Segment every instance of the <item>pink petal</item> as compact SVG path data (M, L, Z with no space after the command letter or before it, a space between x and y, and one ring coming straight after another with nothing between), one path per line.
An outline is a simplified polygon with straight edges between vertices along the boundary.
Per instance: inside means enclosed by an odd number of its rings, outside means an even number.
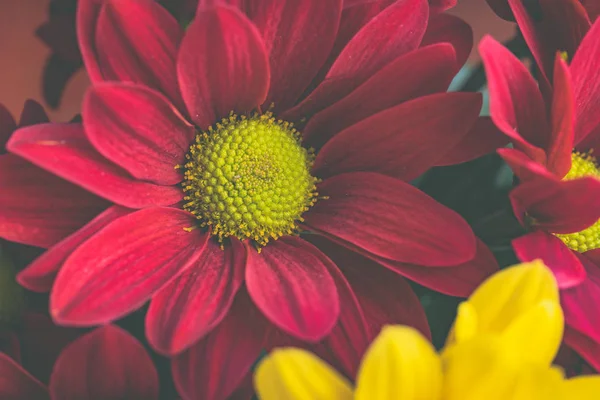
M600 20L598 18L582 42L574 56L570 66L573 79L573 90L575 98L576 110L576 136L575 143L578 144L583 141L580 146L586 147L586 141L598 140L600 136L600 113L598 113L600 106Z
M479 48L486 70L490 96L490 111L492 119L498 127L502 131L513 140L515 147L523 151L531 158L543 164L547 160L543 149L547 148L550 134L544 103L537 84L525 66L507 49L487 35L480 43Z
M79 47L86 69L86 71L92 82L103 81L103 75L98 63L97 49L95 40L97 23L98 17L104 0L78 0L77 7L76 24Z
M232 111L239 113L249 112L264 102L268 91L270 74L266 49L258 31L250 21L236 9L223 6L216 6L209 8L200 8L193 22L188 27L180 48L177 63L178 78L183 98L193 121L202 128L206 129L221 118L225 117Z
M245 291L240 291L227 317L208 335L186 351L172 360L172 372L176 388L184 400L207 399L226 399L239 387L264 348L267 331L267 324L260 312L253 307L252 302Z
M329 333L337 321L340 308L339 299L335 283L326 265L332 262L311 244L297 237L286 236L266 245L259 254L255 249L249 247L246 272L246 284L250 295L257 306L275 325L294 336L307 341L318 341Z
M537 231L518 238L513 240L512 244L516 254L519 259L524 262L532 261L536 259L541 259L553 272L560 289L567 289L581 284L586 278L586 272L580 260L560 239L549 233L542 231Z
M0 198L0 237L13 241L41 247L50 247L75 231L85 224L110 205L107 202L78 187L47 172L14 155L7 154L0 156Z
M430 15L430 17L427 28L420 47L432 44L443 43L450 43L456 51L456 63L459 68L463 66L471 53L473 46L473 31L469 24L457 17L449 14Z
M270 91L265 104L267 108L271 103L275 103L275 110L285 110L293 104L307 87L327 58L335 40L342 9L342 0L258 0L249 5L249 17L261 34L270 60Z
M176 19L155 1L147 0L106 0L99 14L94 35L94 42L97 59L104 80L113 80L138 83L163 92L178 106L182 104L177 82L176 65L177 50L184 33Z
M476 93L441 93L418 98L381 112L350 127L333 137L319 152L314 165L314 170L317 175L324 178L341 173L362 171L382 173L405 181L409 181L419 176L435 165L444 156L444 150L452 148L459 143L462 138L468 134L478 117L481 106L481 95Z
M416 49L419 45L426 29L428 14L428 5L426 0L398 0L375 16L354 35L341 52L326 75L325 80L307 97L296 107L282 117L289 118L296 115L310 116L341 99L368 79L379 70L398 57Z
M223 250L216 240L209 240L198 262L162 289L153 297L146 318L146 330L148 339L155 350L168 355L173 355L181 352L203 337L224 319L243 280L246 257L244 248L239 241L235 240Z
M575 106L573 92L571 86L571 76L567 65L557 53L555 62L554 75L554 90L551 108L551 114L552 132L547 150L547 168L558 176L562 177L567 174L571 167L571 152L573 148L574 138L574 118Z
M456 5L458 0L429 0L431 12L433 13L436 12L441 12L451 8L455 6Z
M493 152L497 149L506 146L509 141L508 137L501 132L492 121L490 117L479 117L475 124L467 134L454 146L437 162L437 166L444 166L458 164L473 160L477 158Z
M34 164L113 202L131 208L141 208L156 205L170 205L179 201L184 197L181 189L177 187L160 186L136 180L119 167L113 164L100 155L86 139L82 126L78 124L42 124L16 130L7 146L10 151L26 159Z
M67 258L56 279L50 299L51 314L57 323L82 326L106 323L125 315L138 308L156 292L179 274L196 263L201 256L209 235L199 228L189 231L188 228L195 228L197 221L187 212L172 208L149 208L126 215L112 222L81 245Z
M48 392L44 385L38 381L7 355L0 353L0 376L2 376L0 383L0 397L5 399L50 400Z
M17 282L29 290L42 293L50 291L58 272L67 258L77 247L103 228L109 223L132 211L119 206L112 206L85 225L81 228L57 243L35 260L17 275Z
M182 181L182 173L174 167L185 163L185 155L195 135L195 128L187 123L163 95L144 86L129 84L99 84L88 90L82 108L85 131L90 142L103 156L128 171L131 175L140 180L151 181L160 185L172 185Z
M22 110L19 121L19 127L22 127L36 124L45 123L49 122L49 118L41 104L33 100L27 99L25 103Z
M432 266L450 266L466 262L473 258L476 248L476 240L469 226L458 214L443 206L411 185L396 179L375 173L356 172L334 176L321 183L318 188L319 194L330 198L321 200L305 214L306 224L309 228L347 242L376 256L407 263Z
M351 93L331 106L320 112L310 119L303 131L303 138L311 145L319 147L336 134L346 128L379 112L409 100L433 93L446 91L455 73L456 64L454 51L449 44L437 44L413 51L399 57L381 69Z
M73 342L62 352L55 365L50 384L50 391L54 399L69 400L92 399L119 400L117 399L145 400L158 399L158 376L151 359L143 347L135 338L125 331L115 326L108 325L97 329Z

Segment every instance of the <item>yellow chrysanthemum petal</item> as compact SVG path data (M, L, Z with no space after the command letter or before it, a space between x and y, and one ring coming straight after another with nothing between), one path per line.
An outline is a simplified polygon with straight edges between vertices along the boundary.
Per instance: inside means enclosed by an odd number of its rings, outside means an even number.
M467 301L464 301L458 306L456 318L454 324L454 328L448 339L451 343L453 341L462 342L474 337L478 330L478 316L475 307Z
M304 350L292 348L285 348L275 350L261 361L255 373L254 382L258 397L262 400L350 400L354 397L350 383L332 368L316 356Z
M380 334L371 345L364 357L358 374L356 392L356 400L384 400L391 399L414 400L435 400L440 398L442 379L442 375L440 359L432 345L417 331L411 327L401 326L389 326L384 328Z
M597 375L593 376L584 376L571 379L564 382L563 384L565 396L565 400L596 400L600 398L600 376Z
M501 271L492 276L476 289L468 301L477 314L477 328L479 332L493 332L500 333L510 325L520 315L543 300L549 300L559 303L558 287L550 270L541 262L537 260L532 262L520 264ZM456 323L460 324L464 323L461 318ZM455 326L454 330L465 328ZM452 338L456 339L453 333Z
M517 378L513 393L509 398L512 400L564 400L564 396L563 381L564 377L562 371L556 368L552 368L535 366L530 366L530 368L523 368Z
M522 363L527 364L536 364L549 366L556 355L562 340L564 325L563 313L559 304L550 300L545 300L534 306L516 318L514 322L508 327L502 335L502 338L508 348L513 351L521 357Z

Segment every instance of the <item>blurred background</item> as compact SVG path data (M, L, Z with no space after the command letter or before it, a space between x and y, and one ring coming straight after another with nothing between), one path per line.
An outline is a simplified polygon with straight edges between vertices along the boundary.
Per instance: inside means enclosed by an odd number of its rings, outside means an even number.
M35 33L47 21L50 0L0 0L0 100L16 117L20 114L24 101L28 99L33 99L43 104L53 121L69 121L79 110L81 99L89 82L84 71L80 69L69 79L59 105L55 109L43 99L42 82L45 67L51 51ZM509 38L514 32L514 25L500 19L493 14L484 0L459 0L457 6L450 12L466 20L474 28L475 44L486 32L503 41ZM475 48L469 62L476 63L478 59Z

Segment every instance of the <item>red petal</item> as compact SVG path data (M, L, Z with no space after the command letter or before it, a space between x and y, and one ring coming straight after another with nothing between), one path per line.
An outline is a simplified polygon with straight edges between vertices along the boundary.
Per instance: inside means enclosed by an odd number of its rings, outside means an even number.
M544 103L537 84L525 66L507 49L487 35L480 43L479 48L487 73L490 97L490 111L492 119L501 130L512 139L516 147L528 154L531 158L541 163L545 163L546 157L543 149L547 148L550 134Z
M200 229L185 230L196 226L196 220L187 212L171 208L150 208L131 213L114 221L77 248L65 262L57 277L51 295L51 312L55 321L64 324L84 326L105 323L116 319L138 308L158 290L179 274L197 262L201 255L209 235Z
M17 279L20 284L29 290L39 292L49 292L51 289L57 274L62 265L67 258L76 248L109 223L118 218L132 211L119 206L112 206L100 214L83 227L62 240L49 249L18 274Z
M554 89L551 112L552 132L547 150L547 168L561 178L568 173L571 167L571 153L574 141L574 114L575 108L573 92L571 86L571 76L567 65L561 58L557 53L554 71Z
M29 99L25 102L20 118L19 123L19 127L22 127L36 124L45 123L49 122L49 118L41 104L33 100Z
M149 181L162 185L172 185L182 181L182 174L174 166L184 164L185 155L195 135L194 127L185 121L164 96L153 90L140 85L112 83L93 86L88 90L82 106L82 111L86 135L94 147L106 158L122 167L137 179Z
M587 279L577 286L561 291L561 303L565 316L565 323L572 328L589 337L596 342L600 343L600 316L597 310L597 305L600 301L600 268L585 257L580 257L580 260L583 264L587 273Z
M55 365L50 384L50 391L54 399L69 400L92 399L118 399L145 400L158 399L158 376L151 359L141 344L130 334L118 327L109 325L95 330L72 343L62 352Z
M107 202L78 187L43 170L18 157L9 154L0 156L0 207L0 237L13 241L41 247L50 247L75 231L85 224L108 206Z
M5 106L0 103L0 154L4 153L5 146L13 132L17 128L16 123L12 115Z
M509 141L508 137L501 132L492 121L490 117L479 117L470 131L464 136L460 142L449 150L437 163L438 166L444 166L457 164L467 162L490 153L507 145Z
M599 3L595 0L580 0L580 1L586 9L587 12L591 21L595 21L600 14L600 3Z
M288 109L298 98L307 87L327 58L335 40L342 9L342 0L258 0L249 5L249 17L262 35L266 50L269 55L271 76L270 82L270 92L265 103L267 107L274 102L276 111Z
M283 117L288 118L295 115L310 116L341 99L368 79L379 70L398 57L416 49L419 45L426 29L428 14L428 5L426 0L398 0L378 14L357 32L344 48L328 72L324 81L299 105Z
M507 20L514 21L514 17L511 10L507 0L486 0L489 5L494 11L500 17Z
M105 0L77 0L77 13L76 20L77 36L81 53L86 69L86 71L92 82L103 81L103 75L98 64L97 50L95 41L97 22L100 11Z
M265 101L269 85L270 76L267 53L259 32L247 18L236 9L222 6L217 6L210 8L201 8L188 28L180 48L177 64L178 77L182 95L192 119L197 125L204 129L210 126L219 119L227 116L230 112L245 113L254 109Z
M209 332L225 317L243 280L244 269L246 260L245 250L239 241L235 240L223 250L216 240L208 240L207 245L196 265L191 266L188 270L159 291L152 299L146 318L146 330L148 339L155 350L168 355L180 353Z
M469 226L460 216L412 186L399 180L379 174L358 172L339 175L326 180L319 185L319 194L330 198L321 200L305 214L306 225L310 228L347 242L377 256L403 262L432 266L450 266L471 260L475 253L476 240Z
M34 164L82 187L96 194L123 206L133 208L141 208L156 205L168 205L173 204L181 200L183 196L182 190L177 187L160 186L133 179L129 174L100 155L91 145L86 138L82 126L78 124L42 124L16 130L7 146L10 151L28 160Z
M9 399L45 400L50 399L48 392L44 385L38 381L7 355L0 353L0 376L2 376L0 383L0 397L3 399Z
M469 24L455 16L447 14L431 15L421 46L421 47L432 44L442 43L446 42L451 44L455 50L456 54L456 63L459 68L463 66L471 53L473 46L473 31Z
M600 371L600 343L573 329L567 326L564 333L564 343L566 344L579 354L587 363L597 371Z
M311 244L297 237L286 236L266 245L259 254L255 249L249 247L246 272L246 284L250 295L257 306L275 325L294 336L307 341L318 341L330 332L337 320L340 308L339 299L335 284L328 270L327 264L332 262Z
M586 278L586 273L582 264L578 258L560 239L549 233L542 231L537 231L513 240L512 244L516 254L519 259L524 262L532 261L536 259L542 259L547 266L552 270L559 286L559 288L564 289L576 286L582 283Z
M99 66L105 80L114 80L138 83L162 91L178 106L182 104L177 82L176 65L177 50L183 36L183 32L176 19L155 1L147 0L124 1L120 0L107 0L99 14L94 37Z
M265 346L267 324L260 312L252 306L252 302L245 291L240 291L227 317L207 336L185 352L172 359L172 371L175 384L179 393L184 400L207 399L227 399L243 381Z
M576 136L575 143L578 144L583 141L580 146L586 147L586 141L594 141L598 142L600 135L600 114L598 111L600 108L600 18L594 24L582 42L574 56L571 65L571 74L573 78L573 89L575 98L576 110Z
M449 44L438 44L419 49L399 57L381 69L350 94L311 118L303 131L304 140L315 146L319 147L336 134L346 128L368 117L408 100L433 93L445 91L455 74L456 63L454 51Z
M481 108L481 95L477 93L440 93L419 98L388 109L364 120L339 133L322 148L315 161L314 170L317 175L324 178L341 173L362 171L383 173L406 181L415 179L437 163L444 156L444 150L454 147L463 137L467 135L477 119Z
M458 0L429 0L430 5L431 13L444 11L453 7L456 5Z

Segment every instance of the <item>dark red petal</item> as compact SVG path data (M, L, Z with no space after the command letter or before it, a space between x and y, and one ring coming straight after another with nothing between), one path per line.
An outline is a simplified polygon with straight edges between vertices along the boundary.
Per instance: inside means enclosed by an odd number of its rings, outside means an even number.
M33 100L27 99L25 103L19 119L19 127L22 127L36 124L45 123L49 122L49 118L41 104Z
M455 50L456 54L457 66L459 68L463 66L471 53L473 46L473 31L469 24L457 17L449 14L431 15L428 23L427 30L422 40L421 47L432 44L447 42L451 44Z
M20 284L29 290L37 292L49 292L51 289L57 274L62 265L68 256L81 244L109 223L118 218L132 211L119 206L112 206L92 220L80 229L76 231L53 246L30 264L17 275L17 279Z
M600 343L600 315L597 310L597 305L600 301L600 268L584 256L579 258L587 271L587 279L583 281L580 285L561 291L561 303L565 316L565 323L572 328L589 337L596 342Z
M565 343L581 356L587 363L597 371L600 371L600 343L577 331L567 326L565 330L563 339Z
M343 49L327 74L325 80L298 106L291 110L288 114L284 114L284 119L295 115L310 116L341 99L394 59L417 48L425 32L428 16L428 5L426 0L398 0L371 19L368 23L358 31Z
M208 335L182 354L174 358L172 362L172 371L175 384L179 393L184 400L207 399L227 399L243 381L265 347L265 342L267 331L267 323L262 315L253 305L245 290L240 290L226 318Z
M86 71L92 82L103 81L103 75L98 63L98 59L95 39L98 16L105 0L77 0L77 13L76 20L77 36L81 53L86 69Z
M271 76L269 94L265 103L266 108L273 102L277 111L284 110L290 107L300 96L314 77L327 58L335 40L342 9L342 0L308 0L304 1L290 0L257 0L248 5L248 15L262 36L266 50L269 55Z
M445 151L457 145L463 137L467 135L477 119L481 108L481 95L477 93L439 93L415 99L378 113L346 129L335 136L320 150L314 164L314 173L323 179L340 173L366 171L382 173L405 181L409 181L419 176L435 165L443 156Z
M0 381L0 398L10 400L17 400L21 399L34 400L50 400L48 392L44 385L38 381L7 355L0 353L0 375L2 378Z
M89 191L123 206L133 208L140 208L157 205L170 205L179 201L184 197L181 189L177 187L160 186L136 180L123 170L100 155L87 140L82 126L78 124L42 124L19 129L13 135L7 146L10 151L26 159L34 164L84 188Z
M108 202L39 168L24 160L11 154L0 156L0 233L0 237L13 241L41 247L50 247L78 229L110 205Z
M246 276L246 284L250 295L257 306L275 325L294 336L307 341L318 341L329 333L337 321L340 309L339 298L334 281L328 270L327 264L332 262L316 248L300 238L287 236L266 245L259 254L253 247L248 249Z
M573 92L571 86L571 75L568 67L559 54L557 53L554 70L554 90L551 108L551 135L547 151L547 168L558 176L562 177L567 174L571 167L571 153L573 148L574 138L574 118L575 106Z
M267 54L264 44L255 26L238 10L223 6L216 6L209 8L201 7L188 28L180 48L177 63L177 69L180 88L192 120L204 130L221 118L225 117L232 111L239 113L249 112L265 101L269 85L270 73Z
M488 79L490 98L490 111L492 119L501 130L512 139L516 147L527 153L531 158L541 163L545 163L546 157L543 149L547 148L550 132L542 96L536 83L525 66L507 49L487 35L480 43L479 50L485 66Z
M595 21L600 14L600 3L599 3L595 0L580 0L580 1L584 6L585 7L591 21Z
M17 128L16 123L12 115L6 107L0 103L0 154L3 154L5 151L5 146L13 132Z
M197 222L192 215L184 211L172 208L149 208L126 215L112 222L80 246L67 258L56 279L50 298L51 313L57 323L82 326L106 323L116 319L138 308L157 291L180 273L196 263L201 256L209 235L199 228L191 230L187 228L195 228Z
M577 144L585 140L597 140L600 135L600 114L598 111L600 108L600 18L594 24L582 42L574 56L571 65L571 73L573 80L573 89L575 98L576 110L576 136L575 143ZM585 142L581 143L585 148Z
M458 0L429 0L430 7L431 13L437 12L441 12L453 7L456 5Z
M460 142L443 155L442 159L437 162L437 166L444 166L457 164L467 162L492 152L507 145L509 141L508 137L501 132L492 121L490 117L479 117L474 125L468 133L464 136Z
M208 240L207 245L198 261L185 272L159 291L152 299L146 318L146 331L149 343L159 352L169 355L180 353L209 332L225 317L243 280L246 259L245 248L239 241L235 240L223 250L216 240Z
M346 128L376 113L397 105L405 101L433 93L446 91L455 73L456 64L454 51L449 44L437 44L413 51L399 57L384 67L346 97L312 117L302 132L304 140L311 145L319 147L336 134Z
M98 17L94 40L98 61L104 80L114 80L138 83L162 91L178 106L182 104L177 82L176 69L177 50L183 36L183 31L175 18L156 2L151 0L109 0L104 3Z
M151 359L143 347L135 338L125 331L115 326L108 325L97 329L73 342L62 353L56 362L49 386L53 399L70 400L92 399L115 400L123 399L134 400L145 400L158 399L158 375Z
M318 188L319 194L330 198L321 200L305 214L306 226L347 242L377 256L403 262L431 266L450 266L466 262L473 258L476 248L476 240L469 226L460 216L412 186L399 180L375 173L356 172L334 176L321 183Z
M186 122L166 98L159 93L144 86L131 84L109 83L94 86L88 90L82 106L83 119L86 135L94 147L105 157L126 170L137 179L149 181L162 185L172 185L182 181L182 173L174 167L185 162L185 155L195 135L195 128Z
M489 5L494 11L497 15L504 19L513 21L514 17L510 8L508 4L508 0L486 0Z
M586 278L586 273L582 264L578 258L560 239L549 233L542 231L537 231L518 238L512 241L513 247L518 258L524 262L532 261L536 259L541 259L553 272L560 289L564 289L576 286L583 282Z

